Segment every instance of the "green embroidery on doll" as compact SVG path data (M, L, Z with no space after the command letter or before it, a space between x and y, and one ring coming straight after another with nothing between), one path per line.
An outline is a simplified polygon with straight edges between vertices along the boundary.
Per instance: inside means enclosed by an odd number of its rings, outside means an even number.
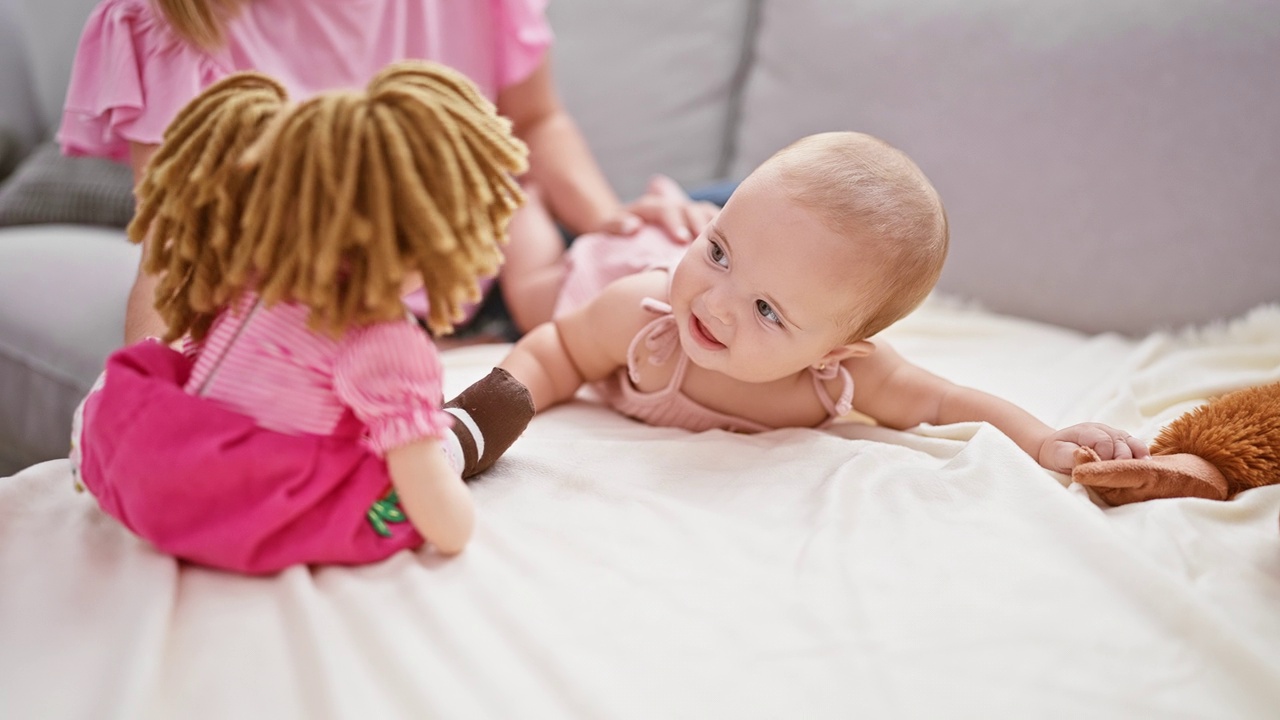
M385 497L374 502L366 514L368 521L379 536L388 537L392 535L387 523L403 523L407 521L407 517L399 505L398 495L395 490L391 490Z

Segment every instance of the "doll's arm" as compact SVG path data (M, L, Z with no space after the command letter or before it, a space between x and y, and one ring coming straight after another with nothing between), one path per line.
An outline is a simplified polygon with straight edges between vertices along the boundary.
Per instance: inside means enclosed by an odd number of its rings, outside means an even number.
M1106 460L1147 456L1146 446L1126 433L1099 423L1084 423L1057 431L1014 404L990 394L950 382L910 363L885 343L877 340L875 353L846 362L857 387L854 405L857 410L890 427L904 429L923 423L939 425L970 421L987 422L1003 432L1043 467L1060 472L1070 472L1076 463L1074 452L1077 447L1089 447Z
M391 482L411 523L442 554L451 555L460 552L471 537L475 525L474 507L470 491L450 465L438 441L434 439L425 439L390 449L386 455Z

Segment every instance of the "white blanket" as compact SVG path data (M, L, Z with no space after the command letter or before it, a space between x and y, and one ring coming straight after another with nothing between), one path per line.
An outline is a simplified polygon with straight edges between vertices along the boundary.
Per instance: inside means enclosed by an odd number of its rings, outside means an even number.
M895 432L850 423L833 431L787 430L752 436L647 428L584 400L541 415L499 464L473 487L481 516L472 546L453 561L409 551L365 568L294 568L269 579L244 578L180 564L149 549L73 491L66 461L47 462L0 481L0 717L7 718L667 718L926 718L1276 718L1280 707L1280 485L1250 491L1227 503L1180 498L1108 510L1067 479L1043 470L991 426L973 424ZM1055 425L1100 419L1145 437L1213 393L1280 379L1280 307L1263 307L1227 326L1141 338L1083 335L934 301L887 334L906 356L955 380L1003 395ZM451 393L483 375L505 348L483 347L445 353Z

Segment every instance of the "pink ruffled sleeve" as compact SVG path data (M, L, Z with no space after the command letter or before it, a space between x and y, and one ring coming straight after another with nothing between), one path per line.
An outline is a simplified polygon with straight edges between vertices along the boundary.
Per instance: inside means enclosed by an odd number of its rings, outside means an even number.
M442 368L435 346L422 330L406 321L382 323L352 331L345 338L334 369L334 387L338 396L369 429L367 443L377 453L384 456L388 450L422 439L443 437L452 425L452 416L443 411Z
M146 0L104 0L95 8L84 28L74 61L61 124L57 136L65 154L105 157L128 163L130 142L158 144L166 127L186 103L211 84L227 74L212 57L179 39Z
M504 88L524 80L542 63L553 40L553 34L546 15L547 0L494 0L496 17L499 29L499 54L497 68L498 87Z

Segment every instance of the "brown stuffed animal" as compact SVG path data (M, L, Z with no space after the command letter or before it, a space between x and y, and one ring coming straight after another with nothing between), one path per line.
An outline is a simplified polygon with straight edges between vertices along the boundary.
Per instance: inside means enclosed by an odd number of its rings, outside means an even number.
M1280 483L1280 382L1231 392L1179 417L1162 430L1152 446L1152 456L1146 459L1101 461L1091 449L1081 448L1076 451L1077 464L1072 473L1072 480L1092 489L1105 501L1113 506L1157 498L1192 497L1225 500L1244 490L1265 485Z

